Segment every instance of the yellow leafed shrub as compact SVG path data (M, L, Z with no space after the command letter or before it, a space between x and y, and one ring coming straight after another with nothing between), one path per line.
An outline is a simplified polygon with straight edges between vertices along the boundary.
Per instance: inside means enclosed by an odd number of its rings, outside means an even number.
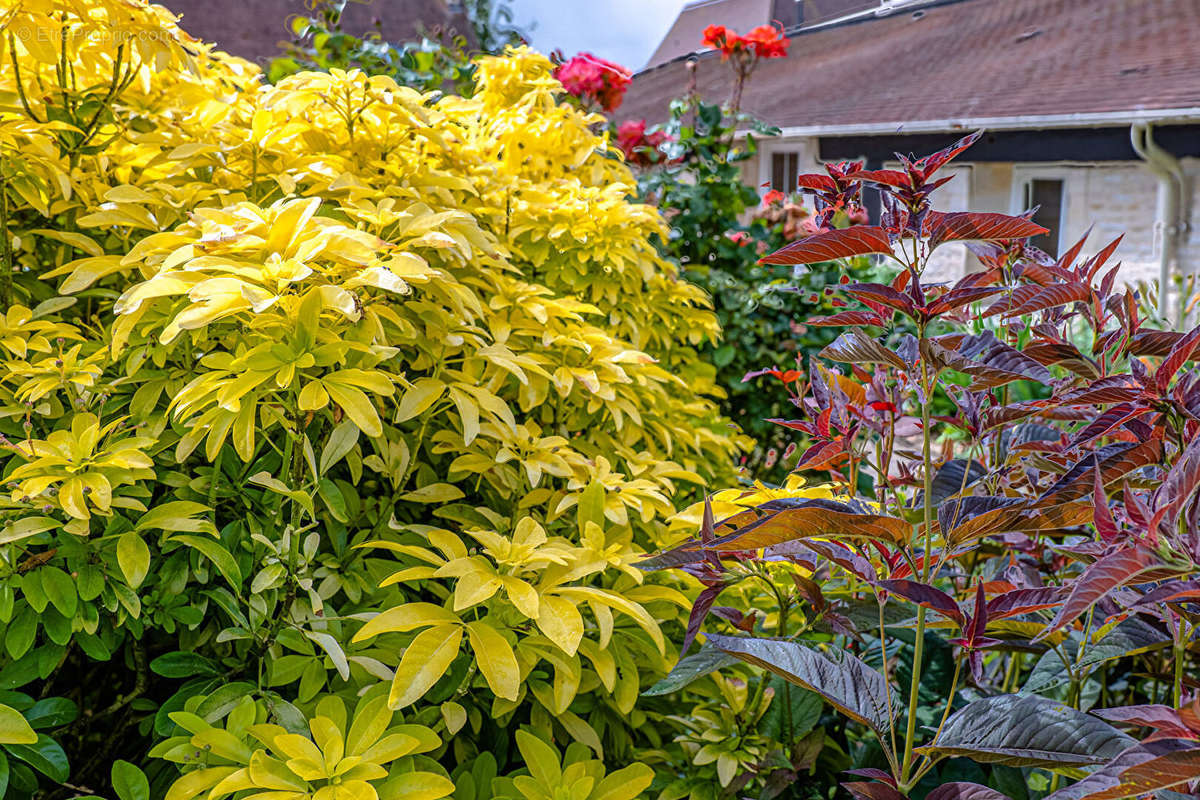
M0 4L0 226L4 229L0 286L0 465L7 490L0 501L0 679L23 717L43 721L36 696L60 701L56 725L35 723L39 741L0 742L15 759L10 791L32 794L40 781L123 787L148 779L166 799L446 797L563 797L620 800L641 795L653 775L639 760L662 765L691 755L648 726L639 696L675 659L662 626L678 626L690 603L679 586L645 580L634 566L641 554L678 538L667 521L706 485L730 486L741 441L712 403L712 374L691 348L720 334L705 296L656 253L651 237L665 232L655 209L631 201L635 181L590 116L561 101L548 59L524 49L479 61L475 95L436 97L356 72L300 73L269 86L252 66L188 38L165 11L137 0L6 0ZM147 778L122 760L151 752Z

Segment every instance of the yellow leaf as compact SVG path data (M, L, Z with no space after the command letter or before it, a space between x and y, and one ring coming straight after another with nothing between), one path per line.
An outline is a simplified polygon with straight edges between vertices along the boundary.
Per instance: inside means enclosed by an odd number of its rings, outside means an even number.
M451 794L455 789L455 784L446 778L438 774L429 772L408 772L399 775L388 782L388 787L394 791L394 796L406 800L438 800Z
M453 485L445 483L434 483L403 494L400 499L411 502L426 503L446 503L465 497L464 491Z
M446 387L442 381L432 378L420 378L405 392L399 403L396 419L397 422L403 422L418 415L430 407L440 398Z
M467 713L464 707L457 702L449 701L441 704L440 709L443 720L446 725L448 733L453 735L463 728L467 721Z
M138 533L131 531L119 536L117 543L117 556L118 564L130 587L137 588L143 581L148 573L150 564L150 553L149 548Z
M493 692L499 697L512 701L517 700L520 683L520 669L511 646L498 630L486 622L474 621L466 625L471 646L475 654L478 667Z
M406 649L397 668L389 696L389 707L396 710L406 707L422 697L444 674L458 654L463 634L462 626L449 624L430 628L417 635Z
M575 604L564 598L552 595L543 595L540 599L540 611L536 622L543 634L569 655L574 655L582 638L584 627L583 620Z
M325 387L333 401L339 405L350 419L363 433L372 438L381 436L383 432L381 421L373 405L365 393L356 387L327 383Z
M34 744L38 738L37 734L22 715L16 710L6 705L0 704L0 744Z
M383 633L404 632L434 624L459 622L458 616L442 607L427 603L418 602L397 606L382 612L367 622L355 635L352 640L356 643Z
M32 229L30 233L61 242L76 248L86 253L90 256L98 257L104 255L103 248L90 237L74 231L62 231L47 229Z

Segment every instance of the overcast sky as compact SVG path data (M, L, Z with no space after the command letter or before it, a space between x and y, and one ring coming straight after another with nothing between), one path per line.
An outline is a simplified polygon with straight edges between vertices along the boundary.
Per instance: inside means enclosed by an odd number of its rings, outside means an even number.
M529 22L537 22L530 36L533 46L547 53L559 47L568 57L580 51L586 51L636 70L644 65L684 5L684 0L512 0L515 21L529 30Z

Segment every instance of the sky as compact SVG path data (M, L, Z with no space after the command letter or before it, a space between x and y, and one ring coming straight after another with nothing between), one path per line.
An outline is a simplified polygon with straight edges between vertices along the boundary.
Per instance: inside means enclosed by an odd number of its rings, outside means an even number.
M644 66L684 4L684 0L513 0L514 21L530 33L531 44L546 54L558 47L568 57L580 51L587 51L635 70ZM530 32L530 22L537 23Z

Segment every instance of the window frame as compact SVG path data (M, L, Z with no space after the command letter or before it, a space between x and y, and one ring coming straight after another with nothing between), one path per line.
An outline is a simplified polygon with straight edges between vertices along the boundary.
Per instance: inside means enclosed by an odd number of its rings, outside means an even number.
M1029 208L1025 205L1025 198L1033 180L1053 180L1060 181L1062 185L1059 214L1059 223L1058 230L1054 232L1056 239L1056 250L1060 254L1064 251L1067 239L1066 233L1071 205L1071 179L1073 170L1069 167L1058 165L1024 164L1014 164L1010 195L1010 213L1017 216Z

